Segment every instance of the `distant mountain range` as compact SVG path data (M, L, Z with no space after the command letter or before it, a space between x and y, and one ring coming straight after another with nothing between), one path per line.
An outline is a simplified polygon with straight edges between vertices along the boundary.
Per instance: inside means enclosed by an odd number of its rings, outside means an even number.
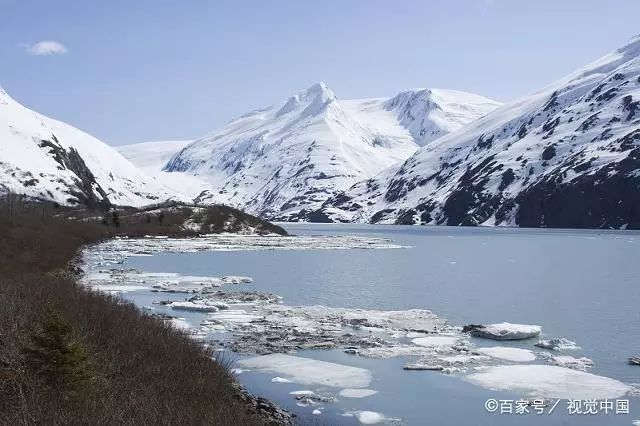
M272 220L296 221L547 227L640 228L640 36L615 51L530 96L502 105L485 97L458 91L434 89L407 90L389 98L341 100L323 83L318 83L279 104L247 113L206 136L192 141L152 142L112 148L77 129L26 109L0 90L0 194L11 191L63 203L96 206L151 204L169 199L207 204L225 203Z
M221 129L195 141L180 150L163 167L164 172L196 175L206 183L198 187L197 201L201 203L224 202L271 219L288 220L313 220L308 213L317 209L327 200L361 180L372 177L389 166L405 160L420 147L480 117L498 106L497 102L479 96L457 91L421 89L403 92L392 98L340 101L324 83L317 83L280 104L251 112L232 121ZM135 155L136 145L121 148L121 152L136 164L138 158L157 158L158 145L150 144L148 155Z
M504 105L482 118L423 147L403 163L392 166L373 178L360 182L328 200L311 215L315 220L407 224L514 226L541 227L640 228L640 35L619 49L532 95Z

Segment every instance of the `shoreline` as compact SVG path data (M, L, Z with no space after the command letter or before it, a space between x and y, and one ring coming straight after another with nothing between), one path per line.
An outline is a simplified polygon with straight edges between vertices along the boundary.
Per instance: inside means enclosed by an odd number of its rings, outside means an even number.
M106 242L123 233L133 236L173 234L177 236L176 227L140 226L132 216L121 215L118 227L89 220L74 220L42 213L36 204L18 214L0 215L0 234L2 238L0 274L0 300L7 308L0 312L0 372L6 379L0 385L0 411L5 421L15 424L79 421L122 423L184 422L206 424L293 424L293 415L263 398L250 394L233 377L229 368L174 327L143 313L131 303L123 303L122 299L87 289L80 283L81 265L78 261L82 251L95 244ZM60 361L53 361L58 353L68 354ZM241 225L254 225L241 220Z

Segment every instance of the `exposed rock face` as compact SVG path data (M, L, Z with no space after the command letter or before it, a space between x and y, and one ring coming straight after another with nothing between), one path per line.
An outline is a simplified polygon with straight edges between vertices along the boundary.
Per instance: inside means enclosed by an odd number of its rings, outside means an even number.
M54 134L50 140L42 140L38 145L44 149L48 149L48 152L60 166L63 169L70 170L75 176L74 178L76 185L68 189L69 195L73 197L69 201L74 202L78 202L90 208L96 208L100 207L106 209L112 206L107 194L97 181L95 177L84 161L82 157L74 147L67 149L63 148Z
M535 227L605 228L640 228L640 43L640 37L636 37L623 47L537 93L506 105L457 131L438 139L420 150L401 165L392 167L374 178L359 183L323 203L322 207L307 217L321 217L325 220L407 224L453 225L497 225Z

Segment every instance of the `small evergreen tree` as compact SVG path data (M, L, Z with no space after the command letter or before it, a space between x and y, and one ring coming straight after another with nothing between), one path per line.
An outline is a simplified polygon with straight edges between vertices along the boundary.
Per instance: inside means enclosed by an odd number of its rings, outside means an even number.
M163 224L164 218L165 216L164 211L161 211L159 215L158 216L158 222L161 226Z
M48 311L42 320L38 329L30 333L28 346L23 348L26 364L31 369L50 386L57 389L72 389L88 378L87 356L85 348L80 342L73 340L72 333L72 328L69 322L53 311Z
M146 223L149 224L151 223L151 216L148 214L147 213L145 220Z

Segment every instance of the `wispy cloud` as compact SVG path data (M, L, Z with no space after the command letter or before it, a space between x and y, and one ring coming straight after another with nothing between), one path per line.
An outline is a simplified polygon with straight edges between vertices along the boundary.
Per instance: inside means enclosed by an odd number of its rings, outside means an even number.
M24 44L25 49L29 54L39 56L57 55L61 55L67 53L67 48L62 44L56 41L52 40L44 40L38 42L34 44Z

